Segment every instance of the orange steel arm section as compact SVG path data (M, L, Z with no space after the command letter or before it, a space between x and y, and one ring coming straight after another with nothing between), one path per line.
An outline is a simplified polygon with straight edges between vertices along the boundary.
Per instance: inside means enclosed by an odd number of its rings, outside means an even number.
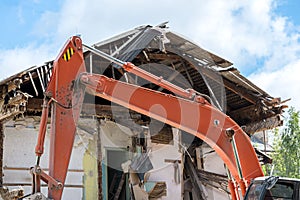
M116 103L145 115L149 116L192 134L206 142L213 148L223 160L227 166L235 180L239 183L243 193L245 192L244 178L247 184L253 178L264 175L262 171L255 152L250 142L249 138L235 122L229 117L209 104L206 99L199 95L193 90L185 90L149 73L142 70L130 63L120 63L124 69L163 87L180 96L178 97L160 92L115 80L102 75L97 75L87 74L84 64L81 39L78 37L72 37L66 44L55 61L53 71L49 85L45 93L45 100L36 152L38 159L37 165L35 169L39 169L39 160L43 152L48 113L48 108L51 104L50 158L49 167L49 176L39 170L33 170L38 178L44 180L49 184L48 197L57 200L61 199L64 184L70 159L76 128L76 123L79 117L81 105L83 101L83 90L75 91L78 78L86 87L86 91L90 93ZM232 146L231 139L228 135L227 129L233 130L236 148L239 155L243 178L239 177L239 172ZM35 189L34 192L39 192L39 189ZM52 186L63 186L58 188ZM33 182L39 183L39 180Z
M134 85L115 80L102 75L98 75L82 74L80 78L81 82L86 86L86 91L90 93L126 107L140 113L156 119L194 135L209 144L218 154L226 164L235 180L242 186L244 182L239 176L230 137L228 137L226 130L229 129L235 132L234 137L237 149L240 156L240 162L243 176L247 183L252 179L259 176L263 176L262 170L255 152L250 142L249 138L237 124L229 117L209 104L189 100Z
M63 185L65 181L73 145L76 128L76 123L79 116L83 99L83 91L74 91L76 79L80 73L85 72L84 60L83 56L81 39L75 36L70 38L65 45L54 62L52 75L45 94L45 100L40 127L37 145L35 151L38 158L37 167L39 164L39 160L44 150L43 148L46 130L48 113L48 107L50 103L46 103L51 101L51 118L50 141L49 175L50 176L43 176L43 171L40 175L42 179L49 181L48 186L48 197L55 200L61 199L63 188L55 188L52 180L54 180ZM39 188L38 190L32 192L39 192Z

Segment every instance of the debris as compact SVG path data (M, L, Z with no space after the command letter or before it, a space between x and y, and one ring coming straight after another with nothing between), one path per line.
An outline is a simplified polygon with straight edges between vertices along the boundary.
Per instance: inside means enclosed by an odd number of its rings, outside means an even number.
M146 182L144 185L146 189L147 187L146 191L149 195L149 200L154 200L162 197L163 196L167 196L167 187L165 182Z
M133 158L133 160L131 164L130 165L131 169L139 175L140 180L144 181L144 174L150 170L153 169L153 166L150 160L148 153L142 153Z
M7 187L0 187L0 194L3 199L4 200L17 200L22 197L24 196L24 189L21 187L17 188L19 189L14 189L10 191L9 190Z

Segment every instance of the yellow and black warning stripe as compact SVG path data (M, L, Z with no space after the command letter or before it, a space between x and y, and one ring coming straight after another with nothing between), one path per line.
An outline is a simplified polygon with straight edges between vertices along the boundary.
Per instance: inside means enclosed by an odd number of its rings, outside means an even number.
M63 58L65 61L69 61L74 53L74 51L72 47L69 47L65 53L63 54Z

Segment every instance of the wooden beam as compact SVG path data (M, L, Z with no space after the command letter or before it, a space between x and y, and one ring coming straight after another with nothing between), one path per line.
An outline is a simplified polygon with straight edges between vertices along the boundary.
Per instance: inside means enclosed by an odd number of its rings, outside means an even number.
M248 101L253 104L256 104L258 98L250 94L246 91L248 90L241 86L240 86L237 84L230 81L217 72L207 68L203 68L201 72L206 76L219 84L223 84L225 87L227 89L238 95L242 98L246 99ZM215 77L222 77L222 79L219 79Z
M187 174L188 174L190 179L193 186L193 190L198 194L198 198L199 200L203 200L205 199L204 196L205 196L202 188L202 184L203 184L200 180L196 170L195 169L193 164L190 158L187 156L186 158L185 167Z
M231 91L239 95L240 97L245 99L251 103L255 105L257 102L258 98L252 95L250 95L244 87L239 86L236 84L230 81L223 77L223 82L226 88Z
M249 105L251 106L246 106L238 109L232 110L229 112L230 116L236 116L242 114L240 113L245 113L245 112L249 114L249 111L254 112L258 111L257 110L257 109L256 105Z
M177 55L173 54L159 54L147 52L146 51L148 59L153 60L171 60L172 62L177 61L179 61L183 59ZM135 58L141 59L140 56L141 56L140 54Z
M27 104L27 111L33 111L40 112L42 111L43 99L37 98L29 98Z
M256 104L258 105L252 105L234 110L229 111L227 114L241 125L246 124L244 123L251 124L249 123L265 122L267 119L272 120L272 118L277 119L275 118L281 115L283 109L286 108L285 105L274 107L268 107L264 105L260 104L262 105ZM280 124L279 121L278 124Z
M5 100L1 100L0 104L0 121L4 121L14 117L25 112L26 108L26 104L29 98L24 95L26 94L20 93L15 96L10 98L7 103L3 101Z
M109 105L105 105L89 103L83 103L82 108L82 114L91 116L97 114L97 115L105 117L106 116L112 116L112 111L117 114L124 115L124 111L128 110L129 109L119 106ZM29 111L34 111L38 112L43 110L42 109L43 99L35 98L31 98L28 100L27 109Z
M258 121L264 118L258 110L256 105L252 105L248 106L233 110L230 111L229 110L227 114L241 125L241 124L248 123L253 120Z
M250 123L243 126L242 126L244 131L250 135L251 135L257 132L265 130L269 130L279 126L282 126L283 124L283 122L280 116L281 115L276 115L276 116L255 122Z

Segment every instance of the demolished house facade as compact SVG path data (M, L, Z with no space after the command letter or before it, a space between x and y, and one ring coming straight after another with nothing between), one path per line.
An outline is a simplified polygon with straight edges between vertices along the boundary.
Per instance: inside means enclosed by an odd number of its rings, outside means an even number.
M82 107L81 116L77 126L77 132L65 187L64 199L131 199L134 193L135 199L230 199L229 191L227 187L227 174L223 162L206 143L178 129L100 98L86 94ZM121 60L130 62L183 88L192 88L209 99L213 105L228 115L238 123L249 136L257 132L274 128L282 124L280 116L284 106L279 98L274 98L242 76L236 68L232 67L232 63L203 49L192 42L170 31L165 24L157 26L141 26L92 46ZM29 167L33 166L35 162L34 148L37 136L42 108L43 94L51 76L53 62L48 62L43 65L30 68L8 78L0 82L0 107L1 177L0 182L1 186L12 188L23 187L26 193L30 192L31 177L29 173ZM84 54L86 67L88 72L105 75L118 80L164 92L171 93L161 88L121 69L115 67L108 61L93 54L86 50ZM259 158L262 163L272 162L268 156L257 150ZM47 168L48 160L48 154L46 149L42 167ZM46 148L48 148L49 135L47 135ZM185 116L195 120L193 116Z

